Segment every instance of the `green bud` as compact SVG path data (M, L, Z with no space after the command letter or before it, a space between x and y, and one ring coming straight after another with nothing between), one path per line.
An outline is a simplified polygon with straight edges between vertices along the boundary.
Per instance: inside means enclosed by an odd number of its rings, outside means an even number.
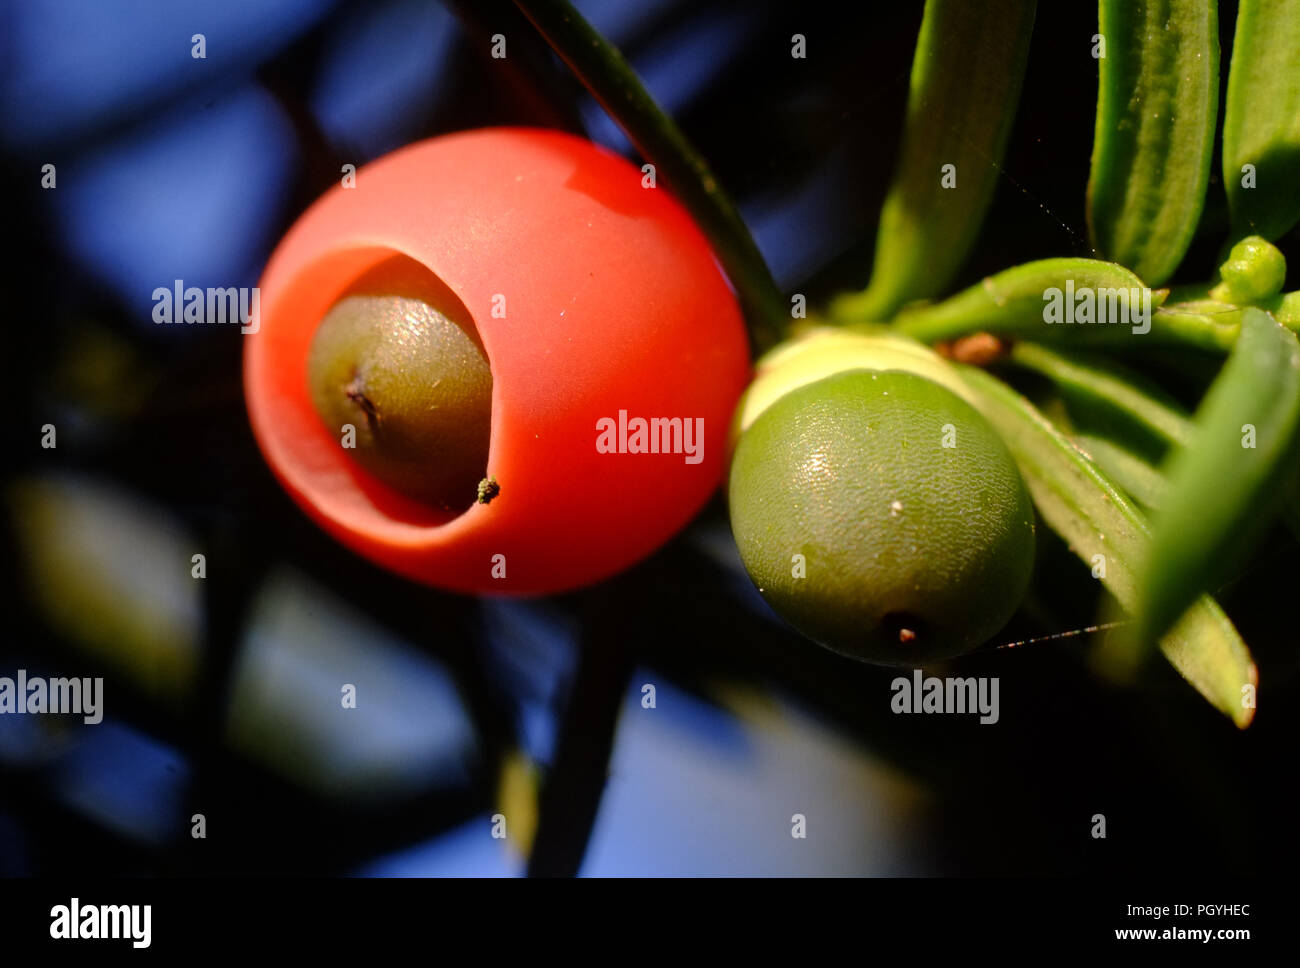
M1280 250L1260 236L1249 236L1233 246L1226 261L1220 267L1221 282L1210 291L1210 297L1220 302L1236 305L1248 305L1257 303L1279 294L1286 278L1286 261Z

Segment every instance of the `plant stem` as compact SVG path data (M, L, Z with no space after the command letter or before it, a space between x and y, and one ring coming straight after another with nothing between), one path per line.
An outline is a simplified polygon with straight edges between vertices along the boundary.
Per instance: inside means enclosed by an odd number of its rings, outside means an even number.
M752 340L759 351L779 341L790 318L785 299L736 208L705 162L670 116L659 107L618 49L593 28L567 0L515 0L516 4L609 115L621 127L641 155L653 164L687 208L713 245L721 263L745 305Z

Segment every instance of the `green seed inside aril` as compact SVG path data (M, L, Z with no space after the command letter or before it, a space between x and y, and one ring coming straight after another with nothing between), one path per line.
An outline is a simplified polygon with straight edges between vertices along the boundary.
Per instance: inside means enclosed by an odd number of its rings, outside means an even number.
M491 424L492 379L486 356L465 310L407 259L392 259L366 274L350 287L325 315L313 338L308 356L308 379L311 401L324 423L341 442L346 441L346 424L354 428L352 455L365 470L395 490L424 503L459 513L472 505L478 496L478 483L486 476Z

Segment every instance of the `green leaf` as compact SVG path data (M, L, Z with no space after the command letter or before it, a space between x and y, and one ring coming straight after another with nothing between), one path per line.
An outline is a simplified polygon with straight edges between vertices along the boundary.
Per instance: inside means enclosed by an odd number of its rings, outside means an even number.
M1096 324L1090 325L1051 324L1044 319L1052 289L1064 293L1069 285L1077 292L1087 289L1102 293L1146 288L1135 274L1114 263L1078 258L1053 258L1028 263L999 272L939 303L910 305L897 316L892 328L899 333L927 343L955 340L981 332L1054 344L1088 345L1108 349L1137 349L1149 345L1193 348L1221 353L1231 350L1237 340L1243 307L1203 297L1213 286L1179 287L1180 302L1169 301L1170 289L1151 290L1150 330L1143 334L1139 325ZM1300 331L1300 291L1263 298L1258 305L1289 328ZM865 323L855 327L869 332L877 329Z
M1075 355L1065 355L1032 343L1015 343L1007 357L1010 363L1050 379L1069 406L1073 442L1116 484L1147 510L1161 505L1167 485L1157 465L1169 448L1187 442L1191 433L1191 421L1179 406L1156 388L1143 385L1140 379L1105 362Z
M1151 330L1161 342L1217 352L1227 352L1234 346L1240 329L1241 311L1238 307L1207 299L1163 305L1155 313Z
M1146 556L1150 534L1144 515L1083 453L1049 423L1028 401L989 373L970 367L961 367L963 376L980 397L980 410L1001 434L1017 463L1041 517L1090 568L1098 554L1106 558L1104 585L1129 612L1137 602L1137 569ZM1215 601L1203 595L1188 608L1177 625L1160 639L1160 648L1174 667L1213 705L1243 728L1249 724L1255 710L1242 704L1242 685L1257 683L1257 673L1247 647Z
M1009 357L1011 362L1039 373L1051 380L1068 397L1110 411L1128 425L1139 428L1165 445L1185 444L1191 436L1191 422L1174 402L1154 388L1138 386L1136 379L1103 363L1064 355L1032 343L1021 342L1012 347Z
M906 302L932 297L946 288L970 250L993 195L1023 81L1036 5L1035 0L927 0L913 62L906 122L900 159L880 217L871 282L865 293L843 297L832 308L832 315L845 320L886 320Z
M1071 432L1075 441L1109 477L1144 507L1151 509L1161 507L1169 485L1162 470L1157 466L1170 447L1188 446L1195 430L1191 419L1180 406L1155 389L1143 386L1140 380L1108 364L1090 361L1073 354L1068 357L1032 343L1015 343L1007 357L1009 362L1048 377L1076 409L1071 415L1075 424L1082 421L1089 426L1076 428ZM1283 514L1287 525L1300 540L1300 479L1291 500L1283 499ZM1158 453L1152 453L1151 442L1158 444ZM1085 408L1089 412L1081 415L1077 408Z
M1293 330L1300 329L1300 291L1281 294L1261 304L1268 311L1282 324Z
M1173 274L1190 244L1203 206L1212 159L1218 98L1218 39L1217 6L1214 0L1100 0L1100 31L1105 40L1105 56L1099 60L1099 91L1091 172L1088 187L1088 220L1094 246L1107 257L1129 267L1153 285L1162 283Z
M908 308L898 315L894 325L896 331L925 342L951 340L981 332L1046 341L1086 341L1101 344L1130 343L1139 337L1140 325L1047 323L1046 311L1073 292L1146 291L1143 281L1127 269L1113 263L1081 258L1054 258L1032 262L1003 271L939 303ZM1151 330L1141 338L1176 343L1187 342L1176 333L1170 333L1154 311L1164 301L1165 291L1151 291Z
M1092 462L1108 477L1144 508L1150 510L1161 506L1167 491L1167 483L1157 467L1134 449L1112 437L1102 437L1089 434L1074 434L1073 440Z
M1227 88L1223 137L1223 172L1235 238L1254 233L1271 240L1279 238L1300 220L1300 73L1296 68L1300 42L1300 0L1240 0ZM1243 185L1247 165L1253 165L1253 188Z
M1243 310L1241 332L1234 349L1195 415L1191 443L1172 454L1165 471L1169 486L1164 505L1154 520L1154 535L1148 559L1142 565L1134 637L1139 645L1160 635L1200 592L1227 578L1237 553L1267 525L1289 490L1295 468L1300 427L1300 340L1265 312L1250 308Z

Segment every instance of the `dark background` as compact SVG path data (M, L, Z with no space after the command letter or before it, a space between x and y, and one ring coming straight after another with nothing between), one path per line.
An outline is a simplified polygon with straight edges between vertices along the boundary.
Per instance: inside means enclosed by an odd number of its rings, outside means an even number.
M437 873L1248 874L1289 870L1295 850L1296 542L1278 532L1220 599L1253 649L1262 675L1258 719L1241 733L1159 661L1132 687L1115 687L1089 671L1090 635L997 650L998 644L1085 627L1098 615L1097 584L1043 528L1038 573L1026 607L988 648L928 672L1001 677L1001 722L890 714L892 670L857 665L808 644L775 621L738 566L720 500L650 561L602 587L542 601L491 601L450 596L400 581L344 551L311 526L273 481L252 440L243 404L238 327L155 327L149 297L155 285L252 286L278 236L340 173L414 139L499 123L568 127L623 152L631 149L507 3L292 0L92 3L16 1L0 13L0 149L5 198L6 341L0 674L105 676L105 721L92 729L72 717L0 716L0 874ZM878 212L894 163L921 3L623 2L578 4L625 52L734 195L782 287L819 302L866 282ZM1096 92L1094 3L1041 3L1022 101L992 213L959 282L1047 255L1090 255L1083 213ZM1200 236L1179 279L1209 278L1227 226L1217 164ZM1193 403L1212 360L1149 360L1168 388ZM338 708L342 682L358 684L358 710ZM1222 5L1225 80L1234 6ZM507 60L489 59L492 33L508 36ZM511 838L493 840L490 816L505 813ZM190 579L191 554L207 555L207 579ZM190 58L190 35L206 34L207 59ZM207 839L189 837L191 814L206 815ZM807 59L788 56L794 32L807 36ZM808 839L790 838L793 813L807 816ZM43 164L57 165L57 189L40 188ZM57 449L40 448L43 424L57 425ZM1090 837L1094 813L1107 816L1107 839ZM657 708L640 707L644 683L656 685Z

